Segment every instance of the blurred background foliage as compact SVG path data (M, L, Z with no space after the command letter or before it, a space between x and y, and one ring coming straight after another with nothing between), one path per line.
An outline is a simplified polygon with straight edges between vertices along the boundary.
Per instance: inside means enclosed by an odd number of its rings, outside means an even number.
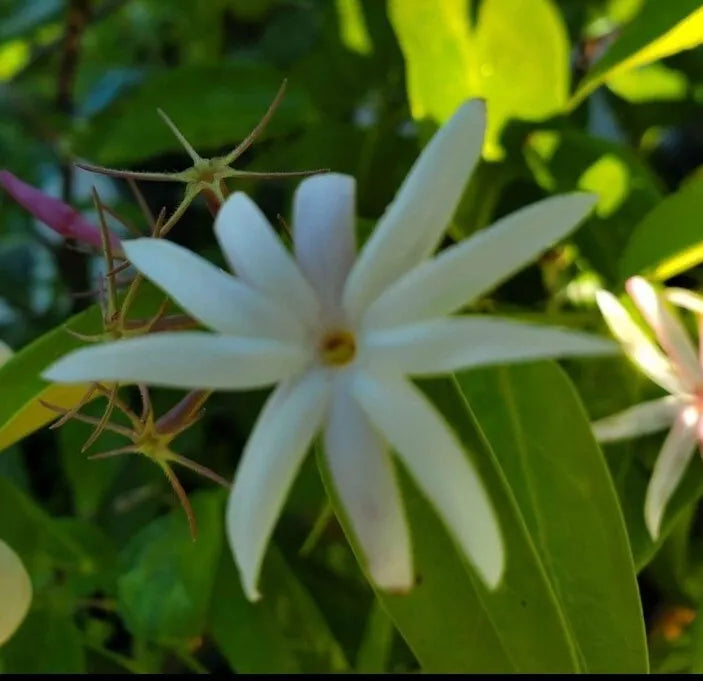
M257 124L283 79L289 79L286 98L260 140L240 160L242 169L278 171L325 167L356 176L361 233L380 216L428 136L469 96L486 98L490 121L482 163L468 186L450 233L458 239L547 194L583 189L599 193L598 208L569 245L552 251L480 303L480 309L591 329L603 329L591 298L596 285L620 291L625 277L638 273L698 289L702 283L703 181L703 63L701 3L696 0L219 0L179 3L156 0L0 0L0 159L14 174L92 215L89 191L95 185L105 203L136 223L144 223L126 183L76 170L74 160L140 170L179 170L189 165L185 153L155 111L163 108L202 156L224 154ZM30 617L0 653L0 669L13 672L210 671L413 671L419 663L367 586L328 506L311 456L291 494L264 571L264 600L256 606L244 602L222 529L224 495L185 473L201 532L194 545L161 472L140 457L88 463L80 450L89 430L71 422L59 431L40 430L0 456L0 535L24 557L37 594ZM692 469L675 498L665 541L653 547L641 520L644 489L661 437L655 436L606 450L624 512L639 576L654 671L703 671L703 618L695 619L703 594L702 528L695 504L703 492L703 470ZM0 338L17 350L92 302L86 295L100 270L100 260L70 248L7 197L0 197ZM263 393L215 395L202 422L183 436L179 449L229 477L264 397ZM591 416L600 417L655 393L622 359L568 364L567 368ZM205 203L197 200L170 237L210 258L219 259ZM249 192L271 218L287 214L295 181L241 181L235 187ZM153 212L178 205L183 187L157 183L142 186ZM164 409L175 402L172 392L154 393Z

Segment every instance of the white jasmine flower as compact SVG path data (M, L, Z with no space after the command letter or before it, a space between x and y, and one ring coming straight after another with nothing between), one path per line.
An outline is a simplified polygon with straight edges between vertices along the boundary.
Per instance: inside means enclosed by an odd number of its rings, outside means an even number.
M653 539L658 537L665 508L679 483L694 453L696 442L701 443L703 434L703 371L701 363L703 348L697 352L681 322L669 307L665 298L698 312L702 312L700 299L689 292L671 289L665 296L658 292L642 277L632 277L626 284L626 290L656 336L661 349L647 337L623 306L611 293L602 290L597 293L597 302L608 325L630 359L652 380L668 392L668 396L639 404L593 424L594 433L599 441L606 442L636 437L671 427L656 461L646 494L644 513L647 527Z
M19 557L6 543L0 540L0 646L6 642L14 633L26 616L32 597L32 587L30 579Z
M576 194L548 199L521 210L467 240L432 257L455 210L467 179L480 154L485 123L483 105L475 101L464 104L426 147L357 258L355 240L355 181L350 177L333 173L304 180L294 196L293 221L295 259L289 254L258 207L240 192L230 197L217 215L215 231L224 255L238 276L231 276L183 248L161 240L141 239L124 244L126 253L136 267L215 333L165 333L79 350L53 365L45 375L54 381L119 380L188 388L237 389L276 384L243 453L227 509L227 530L247 596L256 599L258 575L265 549L291 484L315 435L322 429L330 473L362 550L370 576L380 588L403 592L413 585L412 555L408 528L389 450L393 450L432 504L460 549L486 583L494 587L503 575L504 553L499 527L489 498L457 436L408 377L436 375L467 367L558 356L612 352L614 343L584 334L489 317L448 316L496 285L573 229L595 204L592 195Z

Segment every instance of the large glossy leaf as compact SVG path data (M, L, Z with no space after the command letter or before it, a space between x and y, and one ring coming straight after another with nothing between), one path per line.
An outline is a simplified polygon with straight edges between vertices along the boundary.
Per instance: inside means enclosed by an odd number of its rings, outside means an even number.
M157 114L158 107L169 115L194 147L204 153L228 145L233 146L252 130L266 111L282 82L282 77L263 65L248 63L223 63L217 66L190 67L164 71L153 75L94 117L75 138L76 153L94 162L110 165L130 164L166 151L182 151L179 142ZM282 134L311 123L314 115L302 91L291 85L279 109L267 129L267 134Z
M223 552L211 607L211 627L215 641L234 672L251 674L256 673L342 672L348 670L348 665L341 647L335 639L311 595L297 578L276 546L272 544L268 549L262 572L262 592L264 596L258 603L251 603L244 596L229 548Z
M223 494L216 492L202 492L192 496L191 502L198 524L198 540L192 541L183 511L179 508L147 525L130 541L123 555L124 571L118 581L118 609L130 631L138 637L165 642L182 641L202 634L204 627L223 543Z
M533 540L542 558L567 619L586 671L593 673L644 672L647 668L647 652L635 574L626 531L615 490L605 461L593 437L582 406L571 384L559 367L551 362L517 366L490 368L464 373L458 377L459 383L495 453L517 500Z
M687 49L693 48L703 42L703 9L699 0L678 0L670 2L658 0L646 0L642 9L624 29L618 38L595 64L580 84L571 102L572 106L578 104L595 89L608 79L626 71Z
M469 17L472 4L466 0L448 0L438 3L427 0L392 0L389 4L390 17L405 57L409 100L414 119L428 119L441 124L465 98L480 96L487 100L488 128L484 152L487 158L495 159L503 156L499 141L501 131L509 119L541 120L562 110L568 98L569 83L567 34L561 16L551 0L485 0L480 4L476 26L472 28Z
M623 278L636 274L644 274L655 279L664 280L693 267L703 261L703 232L701 228L701 207L703 203L703 173L692 178L680 189L666 198L652 210L636 225L622 258L622 272Z
M87 386L68 386L48 383L40 377L41 372L60 357L85 343L69 333L66 329L88 335L103 331L99 306L95 305L89 309L74 316L60 327L53 329L20 350L0 367L0 452L55 419L57 414L43 406L40 400L68 409L77 404L87 391ZM141 318L154 313L163 298L163 294L150 284L144 284L132 309L133 319Z
M477 427L470 409L453 381L447 379L423 383L425 389L457 432L480 473L497 509L507 553L506 571L501 586L490 592L459 554L432 508L400 468L404 500L413 538L417 583L407 595L391 595L380 591L377 595L426 672L572 672L582 670L573 639L567 628L563 613L510 491L490 449ZM322 475L334 504L335 510L358 557L358 548L335 492L322 454L319 459Z

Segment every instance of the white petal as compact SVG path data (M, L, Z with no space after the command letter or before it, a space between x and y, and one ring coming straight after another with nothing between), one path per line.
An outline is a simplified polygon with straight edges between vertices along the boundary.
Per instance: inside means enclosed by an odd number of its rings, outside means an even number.
M295 252L299 263L329 313L340 307L343 287L354 260L356 252L355 219L356 186L354 177L335 173L327 173L305 179L296 190L293 202L293 227Z
M391 329L367 332L363 337L363 348L368 351L371 363L412 375L438 374L475 366L528 361L540 359L573 356L596 356L616 353L619 347L610 340L585 333L552 327L540 326L493 317L459 316L417 323Z
M464 306L508 278L534 259L547 248L573 231L591 210L597 199L593 194L573 193L542 200L515 212L415 268L388 288L368 310L363 323L370 327L386 327L449 314Z
M258 337L268 337L282 339L303 337L303 329L300 323L285 309L277 305L266 296L252 288L188 250L169 241L158 239L137 239L123 243L124 250L132 264L148 278L165 291L185 310L207 326L221 333Z
M612 333L621 344L626 355L653 381L671 393L685 392L685 388L675 373L670 362L649 339L635 322L619 300L609 292L604 290L598 290L596 294L596 301L605 320Z
M330 394L330 384L327 376L320 372L308 372L301 377L281 384L269 398L244 449L227 507L226 523L229 542L239 569L245 594L251 601L260 598L257 586L261 565L266 547L288 492L303 459L324 417Z
M65 383L78 383L86 381L118 381L122 383L140 383L169 387L223 389L236 389L260 387L272 384L301 370L308 358L303 347L278 341L224 336L202 332L165 332L111 343L95 345L77 350L60 359L42 374L45 379Z
M17 554L4 542L0 540L0 646L12 636L24 619L28 611L32 598L32 584L24 566Z
M309 323L316 322L319 308L319 302L312 288L301 272L296 262L286 249L257 205L242 192L236 192L227 199L218 212L215 224L215 232L223 252L231 268L248 284L264 293L284 307L290 306L295 314Z
M642 403L611 416L600 419L592 424L594 435L599 442L608 442L632 438L651 433L670 427L676 417L690 399L684 396L674 395Z
M700 316L703 315L703 296L689 290L675 287L666 287L661 293L670 303L689 310Z
M407 468L418 486L426 496L463 552L488 586L495 587L501 579L504 567L504 551L499 525L490 500L469 458L453 432L434 408L414 386L401 378L377 377L365 372L357 372L352 385L352 390L370 420L387 439Z
M373 581L381 588L395 592L407 592L413 586L413 564L409 535L401 498L391 459L386 446L348 390L346 385L338 384L335 389L325 432L325 450L336 489L364 554Z
M652 538L656 540L659 535L661 524L666 507L672 495L682 478L695 450L695 445L697 434L698 415L694 407L687 407L679 414L659 453L647 491L645 501L645 518L646 524Z
M626 289L656 335L661 346L669 357L683 384L690 390L695 390L703 381L703 371L699 363L696 350L687 332L673 311L669 310L665 301L649 283L643 277L631 277L626 284Z
M468 179L480 156L485 128L485 108L482 101L473 100L463 104L434 136L419 156L397 194L364 247L348 278L344 293L344 305L352 320L358 319L365 308L392 282L430 255L437 246L454 213Z

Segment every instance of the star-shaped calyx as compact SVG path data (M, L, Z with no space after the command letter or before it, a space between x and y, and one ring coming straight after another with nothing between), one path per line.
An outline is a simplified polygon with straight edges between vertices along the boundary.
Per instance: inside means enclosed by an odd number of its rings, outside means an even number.
M114 169L80 162L75 164L84 169L116 177L131 178L136 180L181 182L185 184L185 191L182 200L171 215L162 226L158 236L164 236L179 220L196 197L202 192L214 216L229 194L225 180L233 178L274 179L297 177L303 177L327 172L328 168L303 171L263 172L245 171L234 168L232 164L244 154L265 129L279 105L285 92L287 80L284 80L269 108L249 135L229 153L223 156L202 158L174 123L161 109L156 110L171 130L192 161L192 166L184 170L176 172L148 172Z

